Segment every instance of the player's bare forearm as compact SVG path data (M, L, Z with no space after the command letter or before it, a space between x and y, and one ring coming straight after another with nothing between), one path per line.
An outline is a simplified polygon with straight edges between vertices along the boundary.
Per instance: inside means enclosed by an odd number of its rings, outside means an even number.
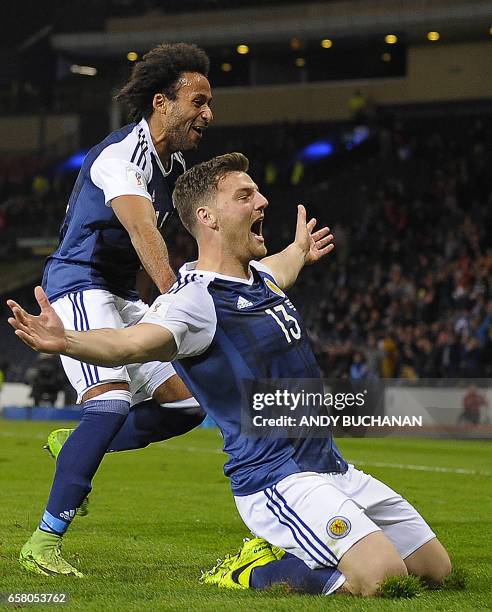
M300 272L305 264L305 252L294 242L278 253L263 259L262 262L271 269L277 282L282 289L288 290L296 281Z
M333 237L328 226L314 232L316 222L314 218L306 223L306 209L299 204L295 240L284 250L272 256L265 258L261 261L271 269L279 286L283 289L289 289L295 282L304 265L314 264L334 249Z
M104 329L92 330L85 332L65 331L66 348L60 353L90 364L108 367L112 367L134 363L143 363L156 360L169 361L173 358L176 352L176 345L172 334L164 328L150 324L141 324L123 329Z
M143 266L161 293L165 293L175 281L175 276L169 264L168 251L164 240L157 227L155 210L150 200L144 197L127 195L118 197L112 200L111 205L116 216L128 233L134 247Z
M176 280L176 277L169 263L168 251L164 240L157 227L147 223L140 227L131 234L132 243L145 270L156 285L161 293L166 293Z

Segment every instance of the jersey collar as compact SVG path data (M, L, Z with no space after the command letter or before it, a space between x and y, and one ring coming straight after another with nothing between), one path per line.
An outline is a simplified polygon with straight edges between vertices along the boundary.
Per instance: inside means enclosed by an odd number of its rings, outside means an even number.
M208 275L221 279L233 282L241 283L247 285L252 285L254 281L253 273L250 266L250 275L249 279L244 279L242 278L224 275L211 271L198 269L196 268L197 261L188 262L183 265L180 271L184 274L194 272L199 272Z
M155 148L150 131L149 126L145 118L142 118L137 125L143 128L149 145L150 151L153 152L157 163L164 177L167 177L171 172L173 168L174 156L174 152L170 158L170 167L167 173L163 165Z

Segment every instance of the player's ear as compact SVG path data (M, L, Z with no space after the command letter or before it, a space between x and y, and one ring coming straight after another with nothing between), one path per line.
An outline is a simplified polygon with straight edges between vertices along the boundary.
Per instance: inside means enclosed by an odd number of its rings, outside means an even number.
M209 206L203 206L196 209L196 217L199 223L208 227L212 229L217 229L217 218L215 212Z
M165 114L167 109L167 102L168 100L166 96L162 93L158 93L154 95L153 100L153 107L154 111L156 111L162 114Z

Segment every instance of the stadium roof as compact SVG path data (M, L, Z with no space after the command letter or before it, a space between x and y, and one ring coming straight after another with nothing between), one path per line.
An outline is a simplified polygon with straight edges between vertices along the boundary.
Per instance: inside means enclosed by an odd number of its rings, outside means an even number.
M106 31L75 33L60 33L52 35L52 42L55 49L67 52L81 52L93 55L113 55L132 48L141 50L149 48L161 42L188 40L207 46L229 44L233 41L263 42L298 36L307 38L326 37L352 37L395 31L404 33L408 41L421 39L423 31L446 28L450 38L474 39L474 33L481 30L488 31L492 17L492 3L488 0L376 0L339 0L334 2L265 4L260 14L255 7L171 14L156 10L132 17L110 17L106 22Z

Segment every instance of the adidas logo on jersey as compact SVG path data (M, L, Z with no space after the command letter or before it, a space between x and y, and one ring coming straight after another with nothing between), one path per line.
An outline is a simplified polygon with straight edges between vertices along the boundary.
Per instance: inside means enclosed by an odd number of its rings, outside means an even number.
M76 513L76 510L75 510L71 509L73 510L68 510L64 511L59 514L60 518L61 518L67 521L71 521L74 517Z
M253 306L253 303L241 296L240 295L237 301L237 309L241 310L242 309Z

